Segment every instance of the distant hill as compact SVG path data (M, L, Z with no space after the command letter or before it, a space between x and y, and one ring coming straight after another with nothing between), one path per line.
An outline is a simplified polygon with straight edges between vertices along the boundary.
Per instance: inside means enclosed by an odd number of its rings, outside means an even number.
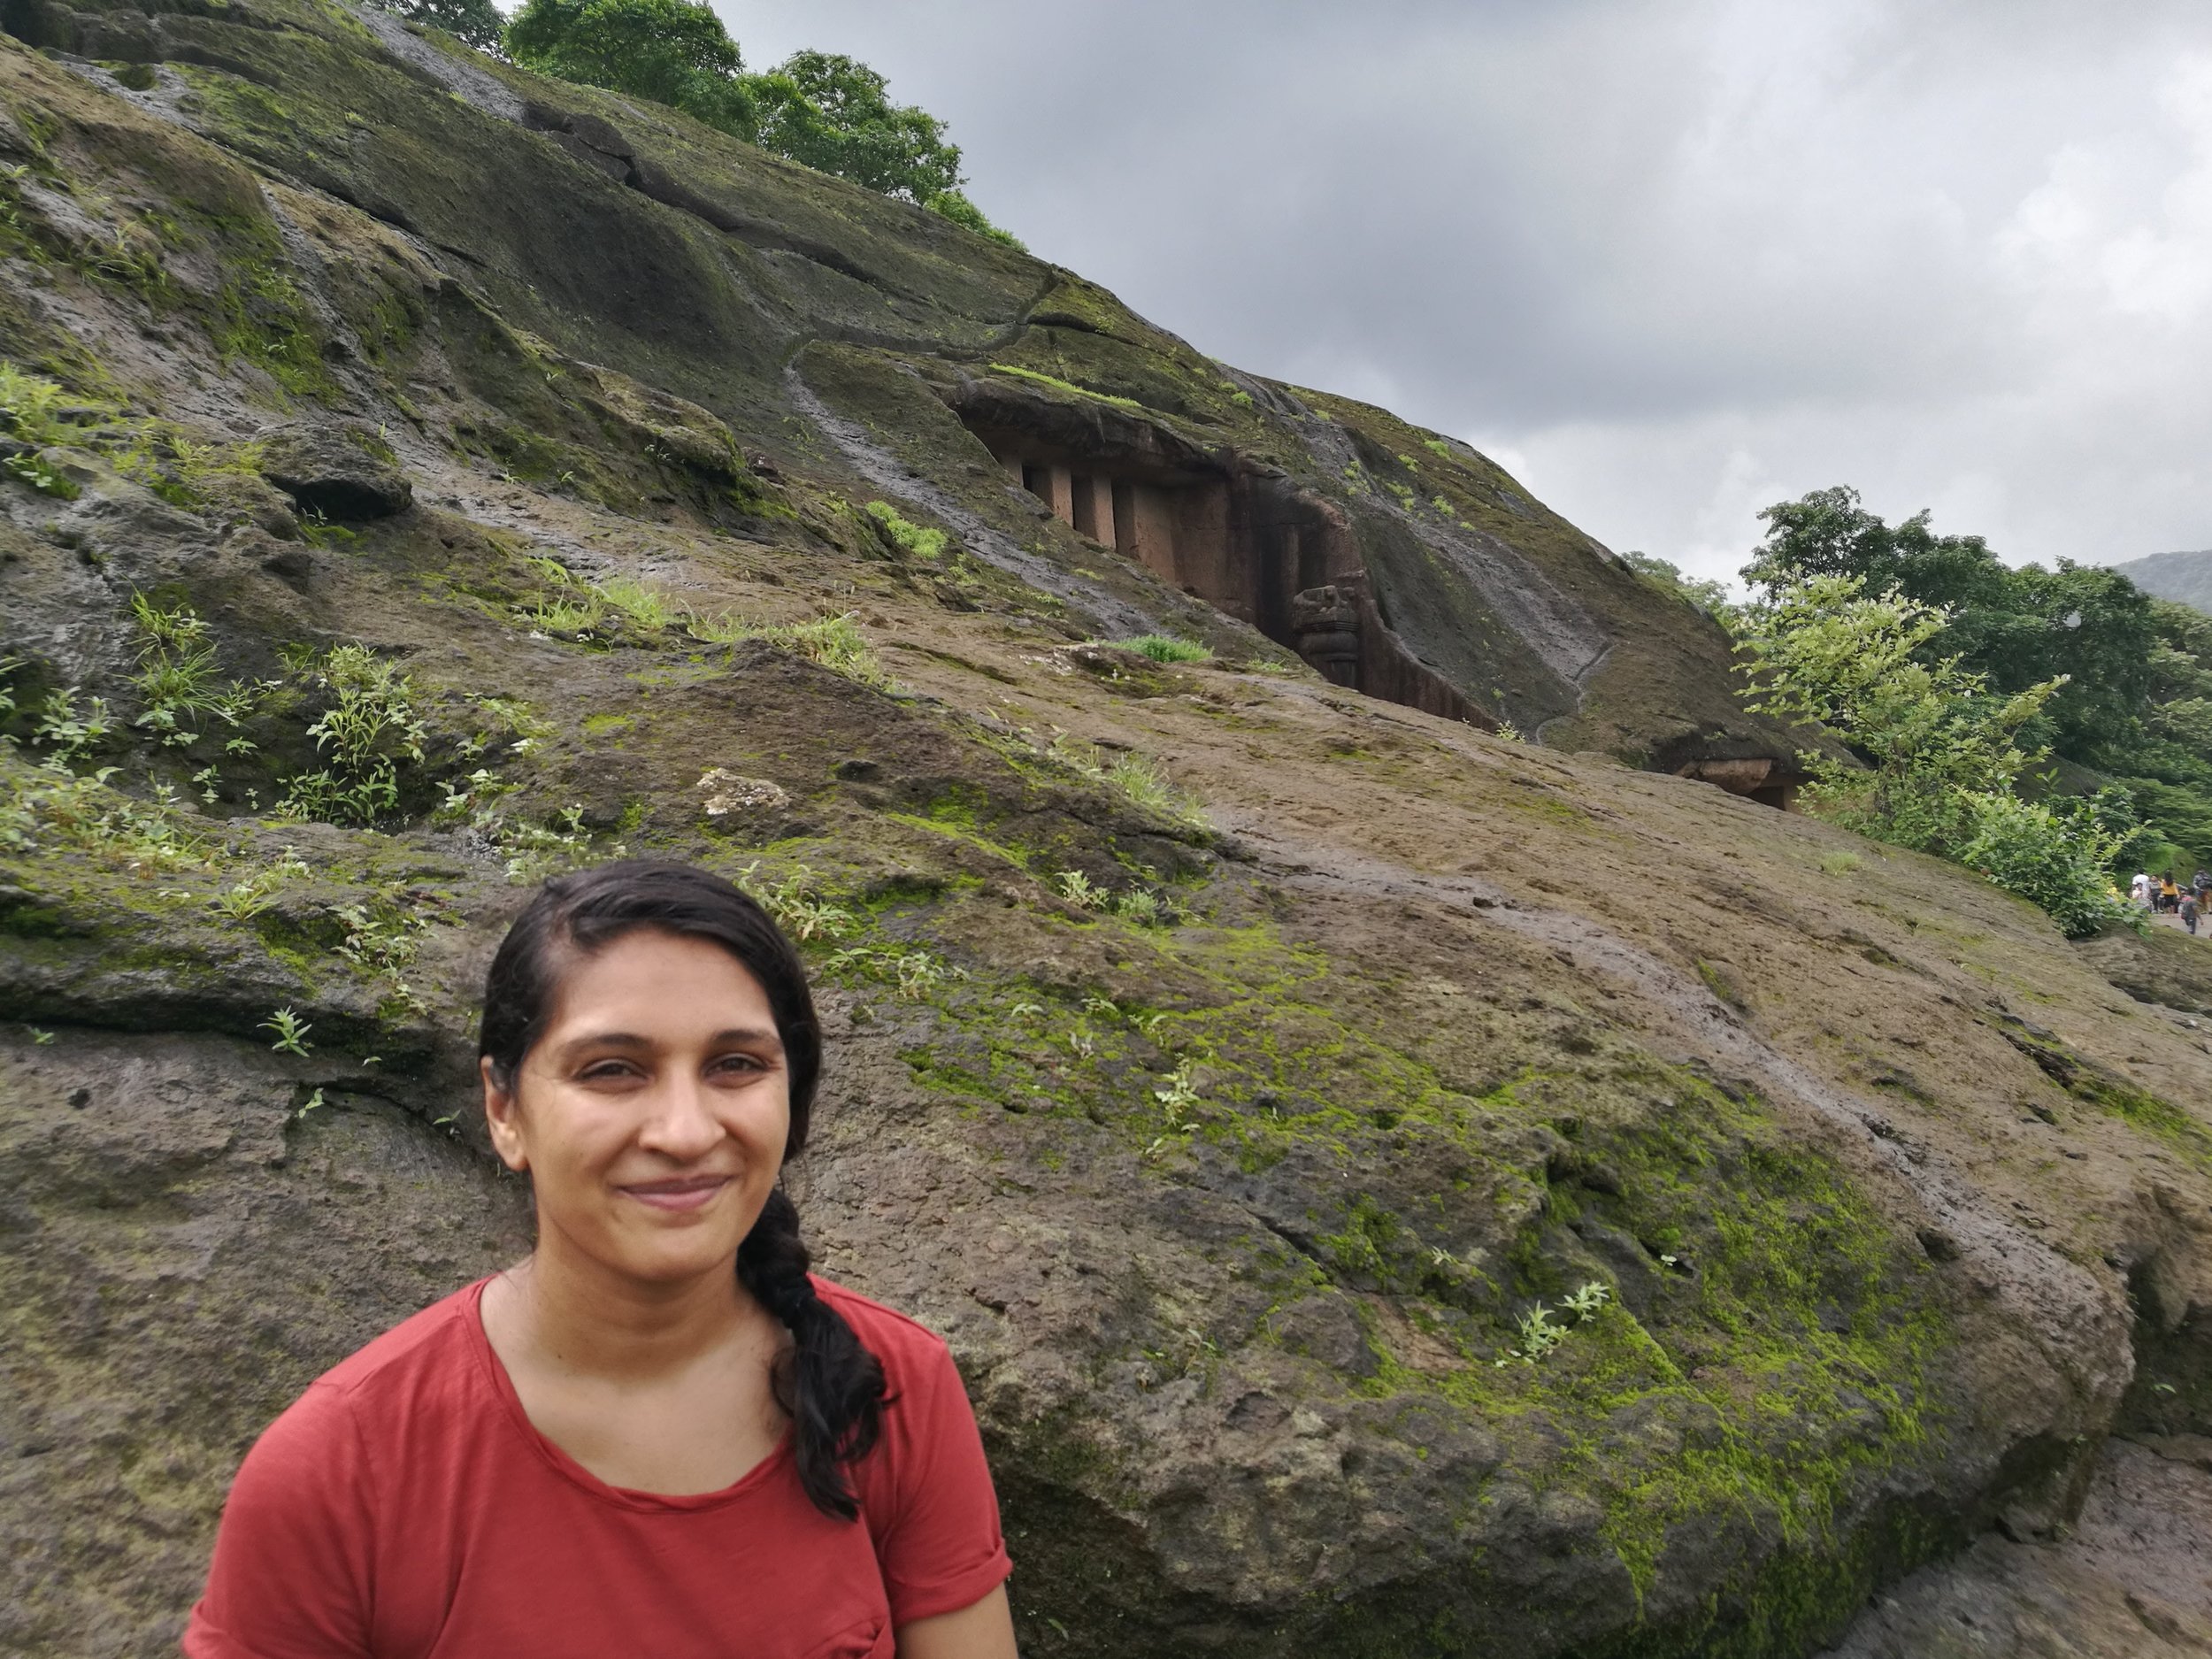
M2176 600L2212 613L2212 549L2198 551L2178 551L2156 554L2116 565L2112 568L2129 577L2139 588L2154 595Z

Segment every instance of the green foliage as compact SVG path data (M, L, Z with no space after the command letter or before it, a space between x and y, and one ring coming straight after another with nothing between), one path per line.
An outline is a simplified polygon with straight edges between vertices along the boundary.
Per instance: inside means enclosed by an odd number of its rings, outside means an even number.
M1095 401L1132 411L1141 411L1143 405L1130 398L1096 392L1047 373L1002 363L993 362L989 366L992 370L1071 395Z
M1725 611L1731 602L1726 586L1716 580L1692 579L1669 560L1633 550L1619 555L1622 561L1639 574L1698 609L1717 615Z
M370 826L397 810L400 799L399 766L423 761L427 733L415 704L411 678L394 664L357 644L334 648L313 671L313 682L328 698L328 707L306 730L327 761L321 769L291 778L278 809L280 816Z
M140 641L136 670L130 681L143 707L134 725L154 734L165 747L188 748L201 739L211 721L235 728L254 711L260 689L234 680L219 688L216 652L207 625L188 604L165 610L142 593L133 593L132 614Z
M80 707L81 688L69 686L50 690L42 703L33 732L33 744L47 750L49 764L66 772L90 756L115 729L104 699L91 696Z
M2046 682L2008 698L1989 693L1985 680L1947 656L1930 662L1924 649L1945 632L1946 614L1891 591L1869 599L1858 577L1822 574L1774 588L1770 596L1742 610L1736 620L1737 646L1757 710L1818 724L1840 736L1865 764L1862 769L1816 751L1803 757L1814 782L1807 793L1808 807L1860 833L1920 850L1955 854L1969 828L1968 795L2008 794L2038 754L2022 749L2018 735L2064 682Z
M921 202L926 208L969 231L1018 251L1027 252L1026 244L1008 231L992 223L962 190L955 188L937 191ZM1239 392L1236 399L1249 407L1249 396Z
M0 359L0 424L8 436L21 443L39 448L73 441L77 434L76 424L68 412L65 393L57 382L21 370L4 359Z
M371 0L374 4L407 19L442 30L482 51L499 48L506 21L490 0Z
M683 111L703 123L741 138L752 139L758 131L758 113L737 46L710 6L690 0L528 0L504 27L504 46L518 64L541 73L652 100Z
M2114 886L2108 869L2128 839L2100 824L2082 802L2069 802L2060 805L2025 802L2006 793L1968 796L1969 832L1957 851L1958 861L1985 874L1996 885L2039 905L2070 936L2085 937L2133 913Z
M1516 1341L1508 1353L1492 1363L1499 1370L1514 1363L1534 1366L1566 1340L1575 1326L1584 1325L1595 1318L1611 1298L1610 1288L1601 1282L1592 1280L1561 1300L1558 1311L1566 1315L1572 1323L1564 1325L1554 1322L1551 1310L1540 1300L1531 1306L1516 1323Z
M67 412L63 388L54 381L22 371L0 358L0 471L41 493L64 499L74 499L80 493L78 486L36 452L42 449L78 441L78 430Z
M655 100L794 162L927 209L971 231L1018 250L1020 242L993 224L962 191L961 150L947 138L942 121L918 107L893 104L885 77L849 56L803 50L764 74L745 73L740 50L711 8L699 0L527 0L498 35L516 62L540 73ZM481 45L490 0L379 0Z
M948 544L948 537L943 531L913 525L887 503L879 500L868 503L864 511L889 535L895 544L915 557L933 562L941 557Z
M1930 649L1947 634L1947 614L1891 590L1870 600L1859 577L1831 573L1770 583L1768 595L1732 614L1741 665L1754 689L1754 709L1817 724L1843 739L1862 765L1815 750L1801 757L1812 780L1802 796L1808 810L1870 837L1960 861L2045 908L2070 933L2091 931L2113 916L2103 866L2125 845L2131 830L2108 801L2093 809L2033 807L2018 800L2015 787L2044 751L2023 747L2022 733L2065 683L2062 678L2007 695L1991 692L1985 677Z
M759 109L759 143L772 152L884 194L920 204L956 193L962 181L960 150L946 139L942 122L918 108L891 104L883 75L847 56L808 50L797 52L772 72L753 78L749 87Z
M19 855L60 854L138 874L164 873L205 864L207 850L179 821L172 792L157 788L151 802L138 800L111 787L112 767L81 778L55 764L33 767L0 749L0 848Z
M1162 664L1204 664L1214 660L1214 652L1204 645L1176 636L1149 634L1110 642L1119 649L1127 649Z
M853 911L826 896L812 872L802 864L774 882L760 875L757 860L736 872L735 883L764 909L788 936L803 943L817 940L833 941L857 932L861 923Z
M294 1010L288 1006L277 1009L261 1025L260 1029L276 1033L276 1041L270 1045L273 1050L304 1058L310 1056L311 1047L305 1039L312 1025L300 1019Z
M1092 780L1114 787L1141 810L1196 827L1206 827L1206 821L1198 803L1175 787L1156 762L1134 749L1117 753L1110 759L1095 746L1064 736L1056 738L1047 751L1048 757Z
M870 945L838 949L823 961L824 971L833 975L850 976L891 982L901 1000L918 1001L950 981L966 979L966 971L922 949Z
M1978 536L1934 534L1925 511L1893 526L1863 507L1855 492L1838 487L1767 509L1768 535L1743 575L1769 591L1813 575L1856 576L1870 593L1894 588L1903 598L1943 610L1947 622L1939 645L1923 645L1924 655L1939 649L2001 694L2016 694L2063 678L2027 735L2070 763L2114 779L2137 798L2163 843L2168 864L2212 864L2212 617L2145 595L2117 571L2060 562L2007 568Z

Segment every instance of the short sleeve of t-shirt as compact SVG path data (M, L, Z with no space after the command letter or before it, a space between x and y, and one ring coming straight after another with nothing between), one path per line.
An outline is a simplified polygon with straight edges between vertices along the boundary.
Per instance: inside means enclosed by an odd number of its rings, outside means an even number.
M956 1366L943 1341L918 1324L852 1293L818 1281L823 1292L884 1364L890 1390L879 1446L856 1472L859 1494L871 1528L895 1627L969 1606L1002 1583L1010 1572L996 1500L978 1426Z
M370 1655L369 1482L357 1429L336 1389L319 1382L276 1420L250 1450L229 1490L206 1590L183 1640L190 1659L361 1659Z

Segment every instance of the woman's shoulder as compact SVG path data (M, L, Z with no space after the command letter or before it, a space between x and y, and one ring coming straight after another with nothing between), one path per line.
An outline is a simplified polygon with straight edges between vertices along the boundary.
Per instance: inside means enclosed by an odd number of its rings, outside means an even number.
M818 1296L841 1312L859 1337L887 1366L895 1358L912 1358L930 1365L945 1353L945 1340L910 1314L905 1314L818 1274L808 1274Z
M945 1340L915 1318L839 1284L810 1275L819 1295L843 1316L865 1347L882 1363L891 1389L940 1376L954 1367Z
M281 1440L323 1437L346 1419L358 1419L364 1413L380 1419L396 1401L417 1408L465 1383L471 1371L471 1328L480 1280L443 1298L392 1326L316 1379L277 1420L265 1437Z

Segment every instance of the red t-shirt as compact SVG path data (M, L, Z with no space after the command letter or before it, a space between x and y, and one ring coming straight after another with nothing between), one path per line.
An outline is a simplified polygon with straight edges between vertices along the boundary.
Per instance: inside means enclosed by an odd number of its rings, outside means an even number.
M914 1322L845 1289L815 1281L884 1365L888 1392L879 1446L847 1472L862 1512L849 1524L817 1510L799 1485L789 1438L733 1486L714 1494L672 1497L613 1488L595 1478L533 1427L480 1324L481 1280L403 1322L323 1376L266 1431L244 1461L227 1501L207 1589L182 1642L190 1659L564 1659L645 1653L666 1659L890 1659L897 1626L972 1604L1009 1575L995 1498L972 1413L945 1344Z

